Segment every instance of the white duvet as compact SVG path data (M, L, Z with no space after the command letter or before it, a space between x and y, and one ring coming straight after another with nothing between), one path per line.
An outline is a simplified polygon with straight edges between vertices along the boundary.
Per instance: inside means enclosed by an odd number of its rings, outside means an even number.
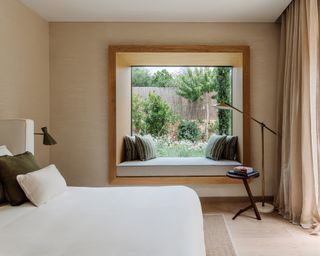
M38 208L28 203L18 207L4 206L0 207L0 256L6 256L49 256L53 255L66 256L98 255L115 256L205 256L202 212L199 200L195 192L187 187L178 186L170 187L136 187L114 188L91 188L69 187L65 193Z

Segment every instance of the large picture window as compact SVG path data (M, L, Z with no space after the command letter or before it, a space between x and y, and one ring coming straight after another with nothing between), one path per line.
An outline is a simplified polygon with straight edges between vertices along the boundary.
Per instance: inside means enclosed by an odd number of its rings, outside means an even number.
M247 116L250 112L250 52L248 46L210 46L206 45L160 46L119 45L109 46L108 53L108 146L109 181L113 184L199 184L228 183L232 182L214 168L210 167L216 163L207 163L203 153L207 139L214 133L221 134L231 134L238 137L238 149L237 156L240 162L245 165L250 165L250 120ZM124 137L131 134L151 135L157 143L157 151L156 165L148 161L126 161L125 156ZM217 111L214 107L215 103L223 100L243 110L244 116L237 112L230 113L226 110ZM191 167L186 171L184 166ZM217 163L218 169L221 163Z
M232 114L230 110L217 110L214 106L217 101L224 101L232 104L232 67L227 66L131 66L131 84L132 88L131 111L131 133L135 134L152 136L156 146L158 156L163 157L190 157L203 156L208 139L213 134L219 134L232 135Z

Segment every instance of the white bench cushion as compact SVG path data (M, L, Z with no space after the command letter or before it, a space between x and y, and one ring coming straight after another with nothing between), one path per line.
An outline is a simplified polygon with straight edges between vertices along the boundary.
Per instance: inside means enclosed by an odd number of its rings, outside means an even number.
M117 165L117 176L224 176L228 170L232 169L236 166L242 165L238 161L224 160L215 161L207 158L201 157L160 157L146 161L133 161L123 162Z

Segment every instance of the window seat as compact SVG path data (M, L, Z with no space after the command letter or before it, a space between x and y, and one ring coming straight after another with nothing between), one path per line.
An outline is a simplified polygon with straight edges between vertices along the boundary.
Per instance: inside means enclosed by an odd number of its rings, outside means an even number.
M242 165L241 163L236 161L226 160L222 160L216 161L203 157L159 157L146 161L131 161L123 162L117 165L117 176L125 177L129 177L133 176L137 177L150 176L154 176L156 177L163 176L225 176L226 172L236 166Z

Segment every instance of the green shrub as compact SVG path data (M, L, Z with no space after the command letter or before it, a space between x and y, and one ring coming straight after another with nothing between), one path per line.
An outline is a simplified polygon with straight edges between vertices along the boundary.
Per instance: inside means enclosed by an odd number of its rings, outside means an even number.
M214 121L209 122L208 126L209 134L215 133L218 134L219 132L219 122L218 120L214 120Z
M146 116L146 115L144 111L144 101L142 97L138 95L133 95L132 100L132 128L135 134L145 134L146 128L145 120Z
M216 89L217 93L215 97L216 101L219 102L223 101L227 103L231 103L231 78L232 72L231 68L227 67L221 67L217 69L216 70ZM231 110L219 109L218 112L218 126L219 134L223 134L230 135L232 132L232 122L231 124L232 115Z
M167 103L163 100L162 100L160 96L154 93L150 93L148 97L144 102L145 124L146 132L154 136L160 136L168 134L168 129L170 124L174 123L175 119L175 115Z
M197 141L200 139L201 135L201 131L197 124L195 122L191 121L183 120L179 125L177 131L177 138L180 140L184 140Z

